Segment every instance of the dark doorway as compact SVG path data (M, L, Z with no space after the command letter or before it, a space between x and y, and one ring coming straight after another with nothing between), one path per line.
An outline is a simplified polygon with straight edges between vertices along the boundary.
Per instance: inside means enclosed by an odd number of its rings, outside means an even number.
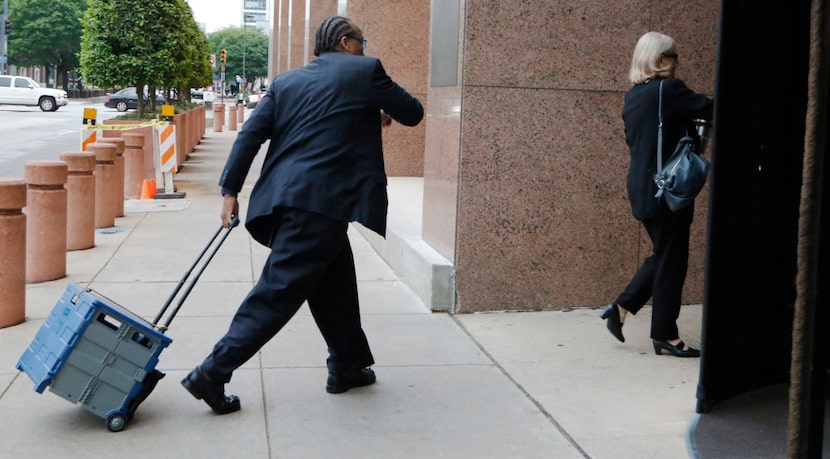
M710 180L710 212L702 338L703 353L697 399L700 416L692 430L692 441L721 442L721 455L737 441L751 445L754 437L757 457L772 457L770 441L786 451L787 388L790 381L793 318L796 299L797 252L808 94L811 1L785 2L721 1L721 19L713 147L713 171ZM823 422L825 398L828 392L826 350L830 343L825 311L829 306L821 287L830 283L828 238L820 238L820 254L816 317L812 322L817 352L811 370L815 370L820 395L811 402L820 426ZM812 197L822 204L822 235L830 231L827 185L822 193ZM749 438L735 440L742 433L749 432ZM751 424L742 432L740 422ZM822 432L815 433L821 445ZM830 128L824 117L825 132Z

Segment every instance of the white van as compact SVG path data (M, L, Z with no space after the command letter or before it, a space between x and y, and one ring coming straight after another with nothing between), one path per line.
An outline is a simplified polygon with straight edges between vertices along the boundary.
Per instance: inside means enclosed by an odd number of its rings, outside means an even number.
M28 77L16 76L0 75L0 105L14 105L39 106L42 111L55 111L60 107L68 104L68 97L66 91L44 87Z

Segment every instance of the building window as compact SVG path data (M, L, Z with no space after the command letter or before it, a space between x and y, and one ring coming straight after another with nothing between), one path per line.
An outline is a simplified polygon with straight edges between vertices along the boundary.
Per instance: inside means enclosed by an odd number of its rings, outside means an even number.
M266 0L245 0L244 5L244 9L261 10L266 10Z
M244 24L256 24L257 22L264 21L267 19L265 14L261 13L245 12L244 15Z

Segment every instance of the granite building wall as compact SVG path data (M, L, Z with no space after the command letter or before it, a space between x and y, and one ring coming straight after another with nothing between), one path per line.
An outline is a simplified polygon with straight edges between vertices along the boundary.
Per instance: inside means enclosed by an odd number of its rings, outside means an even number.
M430 106L425 157L423 239L456 265L456 311L519 310L604 305L616 297L651 248L648 237L631 215L624 187L628 156L620 114L624 92L629 88L627 73L634 44L645 31L659 30L676 38L681 64L678 74L692 89L710 94L714 92L718 2L711 0L697 3L637 1L604 2L479 0L458 3L458 83L429 89ZM707 194L700 196L693 228L691 256L684 303L701 302L702 290Z

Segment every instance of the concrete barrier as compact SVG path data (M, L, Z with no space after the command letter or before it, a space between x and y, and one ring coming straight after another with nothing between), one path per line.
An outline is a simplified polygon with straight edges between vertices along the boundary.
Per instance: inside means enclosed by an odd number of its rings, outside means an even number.
M237 131L237 105L230 105L228 109L229 111L229 131Z
M63 278L66 274L67 226L67 191L65 187L68 176L68 165L63 161L38 160L26 162L24 166L27 186L26 225L26 283L37 283Z
M218 103L213 104L213 132L222 132L224 121L224 104Z
M89 145L88 150L94 153L96 158L95 179L95 228L106 228L115 226L116 206L116 201L120 195L115 191L116 186L115 153L116 148L114 144L97 142Z
M125 150L125 140L121 137L114 137L104 139L105 143L111 143L116 146L115 167L115 182L116 193L121 193L119 197L116 201L116 210L115 217L124 217L124 205L125 173L125 160L124 156Z
M143 179L151 179L155 178L155 159L154 155L153 126L144 126L145 122L140 121L120 120L110 119L102 121L104 125L115 125L119 126L130 125L138 125L128 130L105 130L103 140L98 140L105 142L112 137L118 137L123 138L124 134L129 133L140 134L144 135L144 156Z
M133 133L126 133L121 136L125 143L125 149L124 153L125 165L125 177L124 194L127 199L136 199L140 197L144 178L144 146L145 140L143 134Z
M67 194L67 251L82 250L94 247L95 243L95 179L94 172L96 165L94 152L64 152L59 155L61 160L67 163L68 169L68 177L66 186Z
M27 188L24 180L3 178L0 181L0 289L3 293L0 297L0 328L6 327L22 323L25 319L26 248L26 237L27 215L22 212L22 208L26 206L27 200Z

